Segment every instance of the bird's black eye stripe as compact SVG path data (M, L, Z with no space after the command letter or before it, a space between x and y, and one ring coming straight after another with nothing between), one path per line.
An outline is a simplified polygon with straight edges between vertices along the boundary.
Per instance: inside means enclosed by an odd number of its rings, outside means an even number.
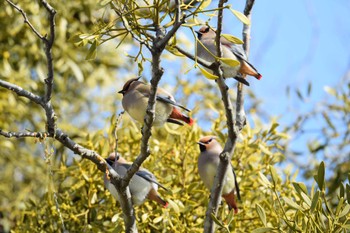
M212 142L213 138L211 138L207 141L203 143L208 144L211 142Z
M211 28L207 27L204 32L207 32L205 33L209 32L209 29Z

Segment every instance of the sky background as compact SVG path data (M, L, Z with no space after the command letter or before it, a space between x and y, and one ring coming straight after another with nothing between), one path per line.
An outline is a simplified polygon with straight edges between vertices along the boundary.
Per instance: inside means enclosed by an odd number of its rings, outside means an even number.
M334 87L342 81L350 82L350 0L321 0L289 1L272 0L268 1L256 1L252 13L250 60L264 77L259 81L252 77L249 78L250 88L261 102L260 107L269 112L271 116L278 116L278 122L281 126L280 130L294 121L299 114L308 112L315 108L316 104L328 97L324 87ZM231 34L241 38L242 32L242 25L229 10L224 10L224 16L223 33ZM296 136L291 135L290 149L304 153L304 156L309 156L307 142L320 136L309 133ZM169 83L172 76L178 74L178 69L170 70L175 64L164 62L165 73L161 83ZM235 9L243 12L245 0L227 2ZM305 97L309 83L311 83L312 89L311 95L306 97L304 102L299 99L296 93L298 88ZM316 120L307 123L304 128L311 129L321 128L320 123ZM194 69L186 75L182 75L191 79L198 70ZM308 158L300 157L301 163L307 163ZM211 26L216 27L216 19L211 20ZM218 2L214 0L211 5L214 9ZM235 80L228 80L228 85L235 84ZM191 38L188 28L186 32L180 30ZM288 86L290 90L290 95L285 94ZM188 108L193 108L190 102ZM207 17L201 17L205 21ZM194 54L194 45L192 49Z

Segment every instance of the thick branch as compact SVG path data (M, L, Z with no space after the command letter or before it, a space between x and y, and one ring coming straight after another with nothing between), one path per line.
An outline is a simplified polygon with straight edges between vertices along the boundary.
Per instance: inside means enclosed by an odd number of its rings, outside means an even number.
M12 91L16 93L17 95L25 97L37 104L41 105L42 107L44 104L44 103L41 97L31 92L26 90L21 87L3 80L0 79L0 86Z
M46 38L43 40L45 44L45 52L47 60L47 66L48 72L47 77L45 80L46 87L45 90L45 101L48 102L51 100L52 94L53 84L54 72L52 54L51 50L55 39L55 16L56 12L45 0L41 0L42 5L44 6L49 13L50 33L49 39ZM54 125L49 125L49 127L54 127Z

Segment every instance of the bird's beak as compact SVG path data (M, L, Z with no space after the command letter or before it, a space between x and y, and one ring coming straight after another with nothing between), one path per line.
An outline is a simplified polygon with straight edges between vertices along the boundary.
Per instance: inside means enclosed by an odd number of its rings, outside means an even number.
M125 92L124 90L121 90L116 93L123 94L124 96Z
M198 36L202 35L203 34L199 31L195 31L195 34L196 32Z

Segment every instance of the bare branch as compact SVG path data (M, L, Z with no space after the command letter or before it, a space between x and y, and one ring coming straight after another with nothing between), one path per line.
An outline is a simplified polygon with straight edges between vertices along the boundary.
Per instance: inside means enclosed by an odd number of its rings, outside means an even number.
M47 77L45 80L46 87L45 90L45 102L47 103L51 100L52 96L53 83L54 73L53 63L52 52L51 53L52 48L55 38L55 16L56 12L45 0L41 0L42 5L44 6L49 13L50 33L49 39L46 38L43 40L45 44L45 52L47 60L47 66L48 72ZM54 130L55 125L54 121L49 120L48 123L48 127L50 130Z
M239 130L242 130L246 122L245 112L244 107L244 87L242 83L238 83L237 88L236 109L236 125ZM249 25L244 24L243 26L243 30L242 34L243 38L243 43L244 41L243 47L248 58L249 54L250 48L250 36L251 26ZM247 17L249 20L251 17L251 11L254 4L255 0L247 0L245 6L244 13Z
M41 97L31 92L26 90L21 87L3 80L0 79L0 86L1 86L16 93L17 95L22 96L27 98L35 103L40 105L43 106L43 101Z
M196 62L206 68L211 69L212 69L212 63L210 63L203 59L199 57L196 57L190 53L176 45L175 47L180 53L184 55L188 58Z
M31 137L38 138L44 138L48 135L47 134L46 132L10 132L2 131L4 130L0 129L0 135L1 135L8 138L14 138L12 137L19 138Z

